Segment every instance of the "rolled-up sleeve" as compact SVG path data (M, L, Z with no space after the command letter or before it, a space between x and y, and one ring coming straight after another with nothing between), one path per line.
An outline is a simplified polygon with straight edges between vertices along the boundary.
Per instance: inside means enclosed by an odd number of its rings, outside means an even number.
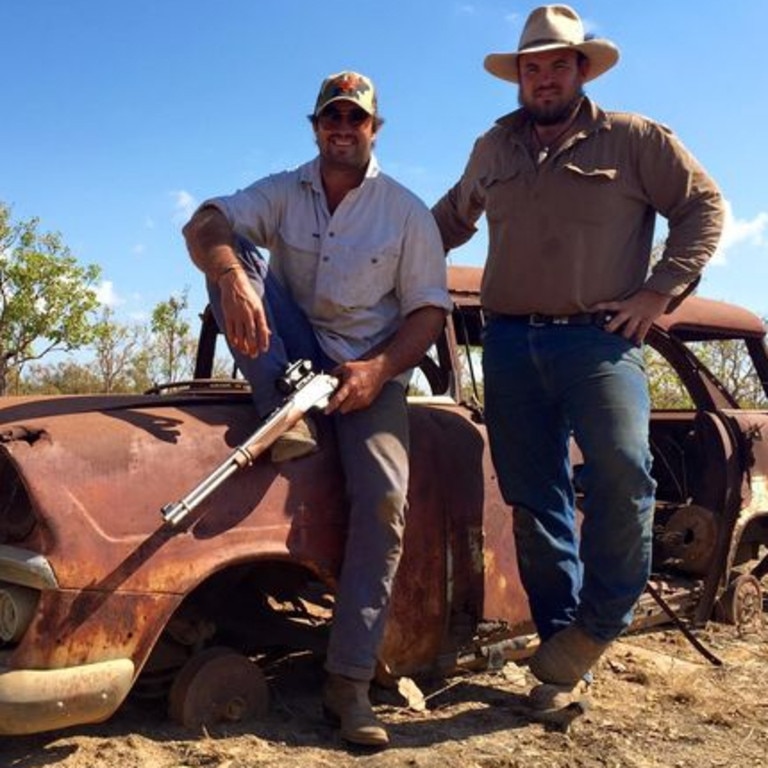
M450 311L452 304L447 288L447 270L439 231L436 222L427 208L419 206L412 211L406 223L396 289L400 303L402 316L406 316L421 307L434 306Z
M215 197L205 201L200 207L209 206L215 207L225 216L235 232L251 241L254 245L268 249L274 246L275 234L278 229L284 194L285 181L281 181L285 174L267 177L229 195Z

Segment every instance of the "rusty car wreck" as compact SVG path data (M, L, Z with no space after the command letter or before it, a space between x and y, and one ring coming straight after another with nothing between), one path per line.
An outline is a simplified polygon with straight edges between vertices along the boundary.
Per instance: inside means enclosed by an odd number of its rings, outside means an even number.
M329 426L319 419L321 451L302 460L274 466L264 455L217 489L178 526L167 526L160 511L191 488L259 426L243 381L211 379L217 332L205 314L194 380L139 395L8 397L0 401L0 734L23 734L108 719L130 694L167 698L170 716L188 725L257 715L266 708L269 694L262 662L299 651L322 654L345 533L345 506L339 463ZM442 336L419 370L431 393L411 397L412 467L405 551L396 583L381 663L393 675L448 674L525 656L535 643L527 601L518 577L510 511L500 497L486 442L476 369L483 317L479 301L480 269L451 266L449 282L455 305ZM692 296L653 328L648 343L665 359L689 395L692 407L653 411L651 433L658 492L652 595L644 595L637 609L636 629L674 618L694 628L714 618L739 624L760 619L764 608L761 582L768 571L768 410L743 409L690 348L690 344L726 339L743 343L767 396L768 380L765 327L758 317L740 308Z

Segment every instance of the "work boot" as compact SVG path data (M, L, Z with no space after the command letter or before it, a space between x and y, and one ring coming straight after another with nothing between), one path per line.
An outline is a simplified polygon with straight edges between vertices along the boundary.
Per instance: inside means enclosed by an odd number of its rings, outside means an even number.
M340 724L340 734L346 741L359 745L375 747L386 747L389 743L388 735L383 725L377 718L372 708L369 697L369 682L356 680L330 673L323 691L323 709L328 718Z
M271 447L270 456L273 463L278 463L302 457L317 451L316 428L309 417L303 417L275 440Z
M539 684L532 688L528 695L528 699L531 707L539 713L559 712L576 704L586 711L589 700L588 694L589 684L583 678L574 685L558 685L545 683Z
M609 646L610 642L598 640L585 633L581 628L571 624L542 643L529 661L529 669L541 682L559 685L576 685L590 670Z
M575 720L587 712L590 704L587 692L588 684L585 680L580 680L574 685L559 685L544 683L535 686L528 695L529 710L527 715L534 721L544 723L550 728L555 728L565 734Z

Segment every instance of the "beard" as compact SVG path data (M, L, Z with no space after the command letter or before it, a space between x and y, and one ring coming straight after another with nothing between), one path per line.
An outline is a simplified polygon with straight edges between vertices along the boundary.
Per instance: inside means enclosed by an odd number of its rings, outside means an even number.
M579 88L572 98L566 101L560 100L545 105L541 105L525 98L520 90L518 94L518 103L530 116L535 124L543 126L557 125L565 122L572 116L585 94L583 88Z

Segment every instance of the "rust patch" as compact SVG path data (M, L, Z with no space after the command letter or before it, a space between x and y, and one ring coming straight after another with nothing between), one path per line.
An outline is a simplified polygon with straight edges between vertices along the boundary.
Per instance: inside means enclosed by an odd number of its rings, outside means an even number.
M180 602L180 597L173 595L141 595L118 593L112 594L107 602L101 593L84 591L79 593L42 591L36 622L31 625L22 642L13 653L11 665L15 668L60 668L85 664L117 658L132 658L138 670L144 662L163 626Z

